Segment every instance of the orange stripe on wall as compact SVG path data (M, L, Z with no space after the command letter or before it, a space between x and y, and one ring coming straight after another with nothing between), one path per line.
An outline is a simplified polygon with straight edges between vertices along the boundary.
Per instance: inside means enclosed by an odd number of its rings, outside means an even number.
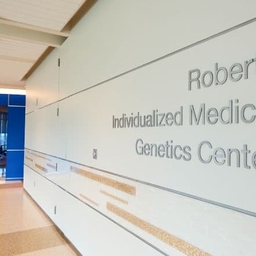
M91 172L83 170L73 167L71 167L71 171L78 174L103 184L114 188L124 192L132 195L136 195L136 188L133 186L105 177Z
M78 195L87 201L98 207L100 205L91 199L87 197L82 194Z
M36 167L42 171L47 172L47 169L42 166L38 164L35 164L35 168Z
M33 162L33 159L26 156L26 159L32 162Z
M125 200L120 198L105 191L101 190L100 189L100 193L101 193L111 198L116 200L125 204L128 204L128 201Z
M194 246L187 242L161 229L142 219L141 219L134 215L108 202L107 205L107 209L111 212L120 217L131 223L137 227L152 235L169 245L178 250L186 255L191 256L209 256L212 254L207 253L195 246Z

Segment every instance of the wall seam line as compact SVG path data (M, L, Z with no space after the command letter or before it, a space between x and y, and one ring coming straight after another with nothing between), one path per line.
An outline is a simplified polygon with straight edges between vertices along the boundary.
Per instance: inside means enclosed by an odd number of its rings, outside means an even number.
M92 89L108 82L114 80L118 78L126 75L140 69L167 58L182 52L199 45L219 37L234 31L252 23L256 22L256 17L251 19L234 26L217 33L200 40L181 48L157 58L133 68L116 75L105 80L83 89L79 91L69 95L63 98L36 109L25 114L27 115L37 111L65 100L76 95Z
M145 185L152 187L171 193L179 195L184 197L189 198L205 203L220 207L229 210L237 212L254 217L256 217L256 212L249 211L236 207L228 205L211 200L196 196L191 194L176 190L165 187L155 184L141 180L136 179L122 175L104 170L86 165L69 160L59 157L52 155L47 154L42 152L27 148L26 149L52 157L65 161L69 163L77 164L84 167L90 168L94 170L112 175L132 181Z

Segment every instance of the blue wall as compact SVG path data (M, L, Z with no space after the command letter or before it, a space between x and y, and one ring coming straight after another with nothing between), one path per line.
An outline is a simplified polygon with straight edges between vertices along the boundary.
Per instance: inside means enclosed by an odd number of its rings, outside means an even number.
M0 106L8 106L8 115L7 138L7 151L6 174L6 180L22 180L23 178L24 151L24 139L25 117L25 95L16 95L0 94Z

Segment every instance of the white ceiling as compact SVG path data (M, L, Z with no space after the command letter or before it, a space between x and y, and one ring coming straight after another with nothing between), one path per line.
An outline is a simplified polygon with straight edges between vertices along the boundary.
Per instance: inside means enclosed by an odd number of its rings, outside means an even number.
M27 62L32 63L36 61L39 55L40 55L45 51L46 47L46 46L40 44L36 44L5 38L0 38L0 58L5 59L5 57L10 60L21 59L25 62Z
M67 31L68 25L78 12L82 10L86 10L86 6L97 0L10 0L0 0L0 87L5 88L24 88L25 84L24 78L38 65L39 61L49 48L58 47L67 39L70 31Z
M18 22L32 25L45 28L61 31L66 24L69 20L85 1L83 0L0 0L0 18Z

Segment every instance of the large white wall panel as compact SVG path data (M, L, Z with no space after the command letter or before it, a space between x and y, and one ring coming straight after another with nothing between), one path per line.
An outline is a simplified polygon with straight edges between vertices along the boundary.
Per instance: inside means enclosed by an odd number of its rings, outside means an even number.
M34 110L58 100L59 76L58 57L59 59L59 50L55 48L51 53L45 60L30 77L27 81L26 86L26 113L30 112Z
M64 193L60 190L58 194L59 199L57 209L56 223L61 227L63 231L67 236L82 253L82 255L99 255L103 254L112 255L122 255L126 256L137 255L161 256L162 254L142 242L135 237L116 225L106 218L98 213L93 209L74 199L71 195Z
M54 211L54 206L56 205L57 197L57 193L58 191L56 186L52 183L43 178L37 173L33 171L31 171L29 167L25 166L24 170L24 174L25 178L24 187L37 202L40 206L47 214L53 220L55 216ZM41 192L44 191L44 193Z
M115 76L174 51L225 30L256 17L255 0L239 1L208 1L198 0L194 1L178 0L173 1L165 0L156 1L154 0L131 1L109 0L107 1L98 1L90 11L72 31L70 38L62 45L60 55L62 64L61 73L61 80L60 97L62 98Z
M39 151L54 155L65 156L66 152L65 133L65 126L59 122L58 111L58 103L56 103L32 112L26 115L26 148L28 148Z
M26 115L26 118L25 123L26 121L25 128L25 147L28 148L34 148L35 137L37 136L37 132L35 119L35 115Z
M256 116L255 86L256 82L255 34L256 28L256 2L251 0L243 1L193 1L145 0L139 1L99 0L71 32L70 36L58 50L53 51L28 80L27 90L28 96L26 124L25 188L53 219L65 234L84 255L159 255L243 255L254 256L256 235L256 143L254 139ZM140 117L147 120L147 127L135 124ZM92 156L97 149L97 160ZM60 56L61 66L56 65ZM177 122L172 123L172 114ZM42 195L44 188L49 190ZM58 209L54 215L52 209Z
M239 123L223 124L219 121L215 124L190 124L190 106L193 106L198 116L201 104L206 104L206 110L214 107L219 110L223 107L229 107L230 101L241 110L245 104L255 104L254 96L256 80L255 69L255 62L248 66L248 79L242 78L237 82L232 82L229 78L225 84L206 88L197 89L194 81L192 91L188 87L188 72L196 68L202 71L213 70L217 61L220 67L229 67L233 64L251 60L255 55L255 40L251 39L256 27L255 23L245 27L170 57L131 73L89 90L68 98L60 103L60 108L64 116L68 118L67 125L67 135L67 158L77 162L83 163L123 175L226 204L251 211L256 212L256 205L251 202L251 194L256 193L254 183L256 176L256 169L253 165L253 154L256 150L256 145L251 139L255 126L254 121L250 124L243 122L239 115ZM113 117L121 119L124 113L126 118L133 117L139 112L141 116L146 115L151 115L157 109L159 114L164 113L182 111L182 124L162 127L113 128ZM139 139L148 144L165 144L167 140L175 146L190 147L191 160L187 161L182 159L141 155L136 152L136 143ZM212 145L212 151L205 142L201 154L203 159L208 159L215 148L221 147L226 153L229 148L240 150L238 157L235 152L231 158L230 167L227 159L224 164L216 164L213 159L209 164L201 163L198 152L200 143L208 140ZM247 145L251 153L246 160L251 169L246 168L243 152L243 145ZM248 119L256 113L249 107L245 113ZM93 159L93 149L98 149L98 161ZM241 103L235 104L237 98ZM235 117L235 106L232 113ZM224 114L224 120L229 119ZM238 159L240 166L236 166ZM138 145L142 145L141 141Z

